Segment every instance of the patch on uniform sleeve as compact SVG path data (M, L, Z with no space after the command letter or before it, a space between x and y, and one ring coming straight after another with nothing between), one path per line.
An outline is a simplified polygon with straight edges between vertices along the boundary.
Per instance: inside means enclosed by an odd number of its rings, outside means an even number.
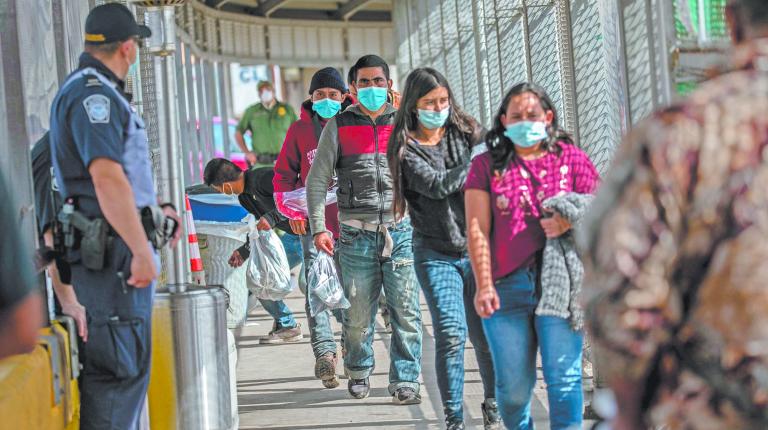
M101 94L93 94L85 99L83 102L84 107L88 115L90 122L95 124L100 123L109 123L110 115L110 100L108 97Z

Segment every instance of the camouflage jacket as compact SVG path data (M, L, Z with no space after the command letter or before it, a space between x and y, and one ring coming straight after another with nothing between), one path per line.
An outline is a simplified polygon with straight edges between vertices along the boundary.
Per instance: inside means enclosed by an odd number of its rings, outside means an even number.
M768 429L768 201L768 38L737 49L731 71L706 83L685 100L653 116L632 132L620 149L585 223L585 299L588 303L588 324L598 345L598 369L609 379L620 379L636 387L646 426L674 429Z

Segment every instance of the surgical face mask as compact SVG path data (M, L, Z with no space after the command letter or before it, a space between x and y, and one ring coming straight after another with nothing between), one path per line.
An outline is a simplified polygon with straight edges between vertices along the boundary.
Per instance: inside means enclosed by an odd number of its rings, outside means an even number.
M547 123L542 121L535 122L529 121L521 121L506 125L506 130L503 134L507 137L517 146L524 148L531 148L548 137L547 127Z
M329 98L325 98L317 101L314 101L312 105L312 110L317 113L323 118L328 119L333 117L340 111L341 107L341 102Z
M388 89L384 87L369 87L358 89L358 100L367 110L374 112L379 110L383 106L387 99L387 93Z
M437 129L443 127L448 118L450 114L450 106L440 111L418 109L418 117L419 121L425 128L430 129Z
M262 102L262 103L267 104L271 103L274 99L274 95L272 91L268 90L265 90L261 93L260 98Z
M128 70L127 75L132 76L138 76L138 72L139 56L138 46L137 45L136 54L134 60L129 66Z
M233 186L229 183L223 183L221 187L222 193L227 196L229 196L232 200L237 201L238 197L234 192ZM229 187L229 190L227 190L227 187Z
M133 76L138 76L138 60L129 66L128 75Z

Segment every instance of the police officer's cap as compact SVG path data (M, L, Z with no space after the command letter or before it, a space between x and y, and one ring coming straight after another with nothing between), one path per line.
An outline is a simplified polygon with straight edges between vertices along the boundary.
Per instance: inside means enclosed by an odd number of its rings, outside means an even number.
M109 3L93 8L90 12L87 17L85 25L85 42L89 44L101 44L125 41L132 37L146 38L151 36L151 31L147 26L138 24L130 10L124 5L117 3Z

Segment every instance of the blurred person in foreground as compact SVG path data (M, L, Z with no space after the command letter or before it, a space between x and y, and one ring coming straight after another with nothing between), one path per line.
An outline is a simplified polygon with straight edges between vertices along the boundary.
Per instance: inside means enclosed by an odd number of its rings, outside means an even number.
M43 300L39 291L35 289L36 284L33 269L33 257L23 239L18 223L18 207L14 203L1 175L0 178L0 199L5 203L0 206L0 224L6 228L4 240L0 241L0 361L8 356L30 352L37 344L38 330L43 324Z
M706 83L691 96L651 117L631 134L619 152L585 225L588 277L584 283L589 303L589 320L602 373L606 376L618 404L611 424L613 429L768 429L768 293L765 286L768 275L768 193L768 138L768 3L764 0L731 0L726 10L735 46L729 72Z

